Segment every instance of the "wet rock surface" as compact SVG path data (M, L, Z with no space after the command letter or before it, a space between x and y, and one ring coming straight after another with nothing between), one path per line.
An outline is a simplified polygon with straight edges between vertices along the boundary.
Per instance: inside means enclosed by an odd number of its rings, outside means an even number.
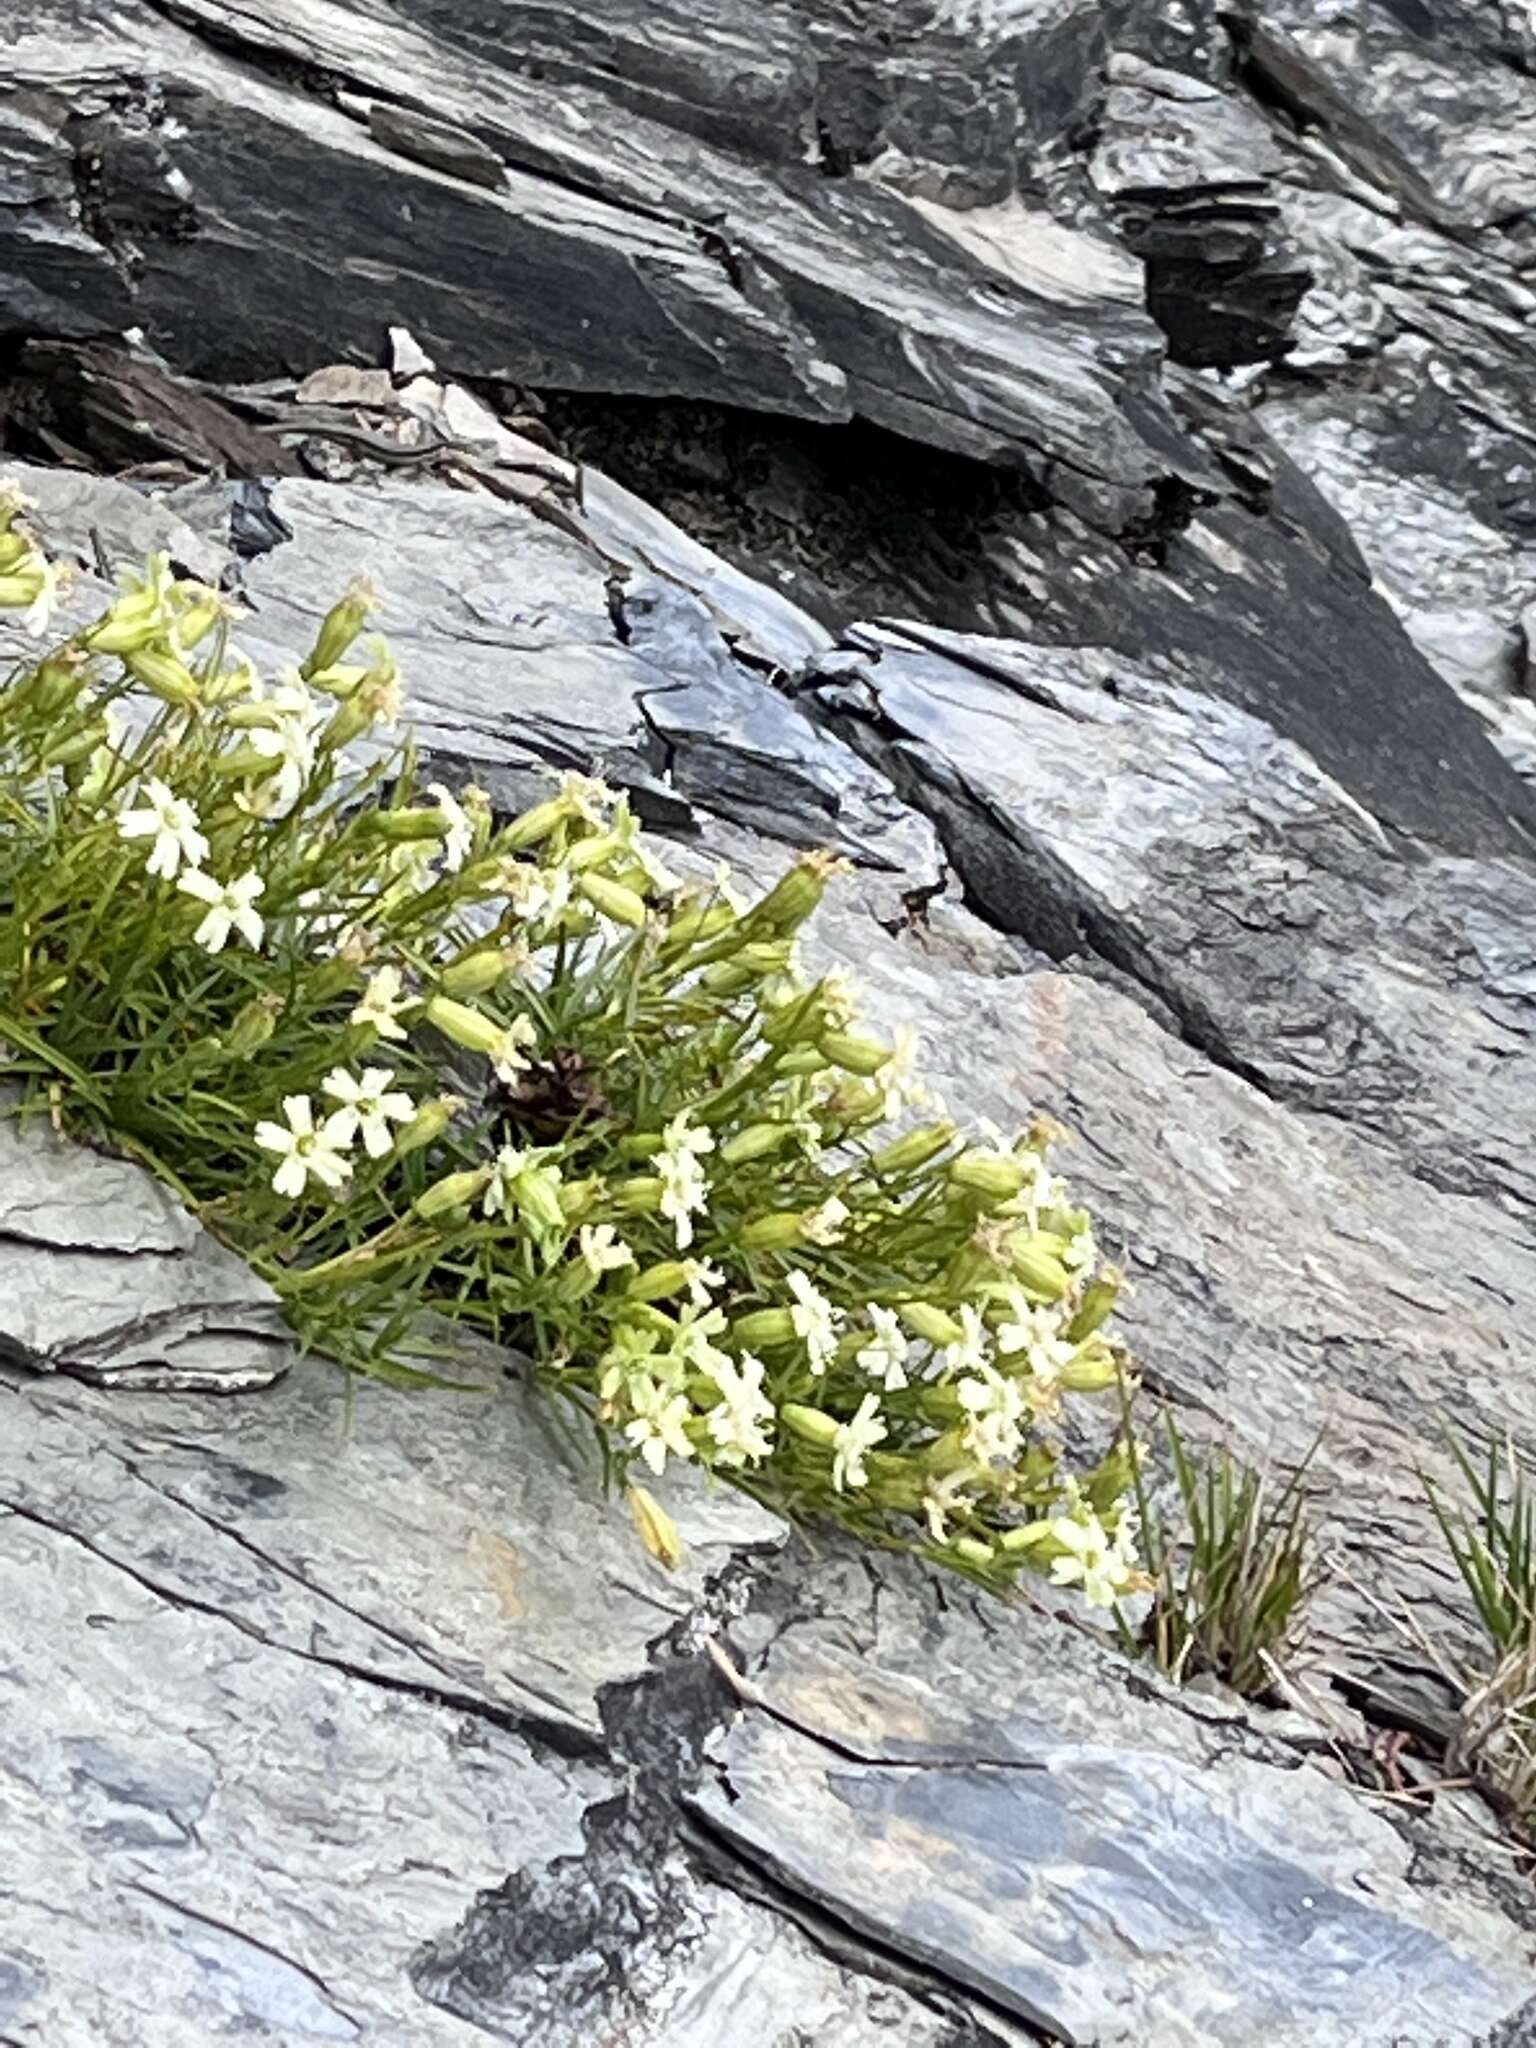
M770 874L791 846L834 844L854 862L817 944L862 977L881 1021L916 1023L951 1106L1008 1125L1043 1107L1079 1134L1067 1165L1133 1277L1126 1332L1192 1435L1283 1463L1324 1432L1315 1475L1329 1574L1284 1712L1166 1688L1055 1604L1004 1611L906 1569L805 1545L732 1496L676 1495L690 1560L666 1577L496 1359L480 1395L404 1397L291 1363L268 1297L133 1168L0 1123L1 2041L9 2048L199 2048L211 2038L683 2048L986 2048L1035 2041L1495 2048L1528 2031L1536 1908L1486 1805L1457 1788L1410 1800L1377 1755L1383 1730L1444 1736L1456 1702L1427 1640L1465 1658L1476 1636L1413 1471L1443 1471L1442 1419L1534 1451L1536 889L1531 666L1536 35L1514 3L904 0L900 6L343 5L314 0L20 0L0 62L0 421L52 537L86 573L152 544L243 596L252 653L290 659L346 573L372 571L434 768L520 804L549 765L600 769L693 861Z

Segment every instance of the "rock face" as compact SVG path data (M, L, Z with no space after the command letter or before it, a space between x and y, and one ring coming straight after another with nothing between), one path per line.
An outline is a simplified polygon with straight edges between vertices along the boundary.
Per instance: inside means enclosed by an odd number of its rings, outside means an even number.
M866 981L873 1016L918 1024L951 1104L1008 1125L1043 1107L1080 1134L1070 1169L1133 1276L1127 1334L1193 1436L1287 1461L1312 1442L1329 1572L1284 1712L1165 1687L1063 1612L986 1608L914 1571L805 1547L732 1497L675 1499L691 1556L666 1578L495 1359L479 1397L347 1391L287 1353L269 1298L133 1168L0 1122L0 1818L0 2042L50 2048L199 2048L210 2039L947 2048L1038 2042L1453 2048L1527 2038L1536 1914L1484 1804L1457 1788L1405 1800L1389 1730L1443 1738L1456 1702L1435 1657L1472 1658L1477 1640L1413 1470L1444 1471L1440 1422L1536 1446L1528 1335L1536 1294L1536 816L1530 695L1536 35L1513 4L905 0L895 6L323 4L323 0L20 0L0 67L0 408L9 453L130 471L28 470L45 527L86 569L153 544L244 595L250 651L290 659L347 572L371 569L435 767L521 803L545 763L602 769L691 860L772 872L787 846L834 844L856 863L816 942Z

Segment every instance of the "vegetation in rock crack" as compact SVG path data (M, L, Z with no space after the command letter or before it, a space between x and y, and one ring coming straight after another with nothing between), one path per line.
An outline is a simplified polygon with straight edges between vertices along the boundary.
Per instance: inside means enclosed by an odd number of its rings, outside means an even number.
M1536 1499L1522 1460L1513 1442L1490 1443L1484 1460L1475 1461L1462 1443L1449 1439L1449 1448L1470 1494L1471 1508L1448 1499L1426 1474L1419 1475L1454 1562L1472 1598L1491 1651L1488 1668L1465 1679L1463 1703L1448 1760L1452 1770L1466 1770L1492 1790L1524 1829L1536 1828Z
M1152 1505L1143 1452L1130 1436L1128 1400L1126 1412L1135 1498L1153 1596L1139 1632L1120 1624L1128 1647L1147 1649L1164 1672L1178 1681L1210 1672L1247 1698L1272 1691L1279 1668L1292 1648L1311 1588L1312 1531L1306 1507L1305 1478L1315 1448L1278 1487L1223 1447L1200 1460L1191 1454L1170 1414L1164 1416L1164 1428L1183 1524L1170 1526Z
M528 1352L540 1382L594 1426L612 1477L692 1462L796 1516L830 1515L870 1541L918 1550L1000 1588L1033 1567L1106 1607L1138 1581L1124 1451L1081 1473L1064 1472L1055 1428L1067 1397L1113 1388L1124 1364L1105 1332L1119 1283L1046 1156L1052 1131L1039 1121L1012 1143L961 1134L912 1073L913 1045L871 1036L844 979L803 977L795 944L836 863L812 854L754 902L737 896L727 873L690 888L668 871L621 797L574 773L524 815L498 821L483 794L419 781L410 734L391 742L403 692L386 645L362 640L372 594L355 588L329 611L301 668L265 682L233 646L231 605L154 557L100 617L18 666L0 696L0 1068L21 1107L144 1162L275 1285L302 1340L354 1368L410 1384L438 1378L444 1322ZM0 503L0 601L44 642L62 573L28 531L14 490ZM676 1541L661 1507L636 1487L637 1520L659 1555Z

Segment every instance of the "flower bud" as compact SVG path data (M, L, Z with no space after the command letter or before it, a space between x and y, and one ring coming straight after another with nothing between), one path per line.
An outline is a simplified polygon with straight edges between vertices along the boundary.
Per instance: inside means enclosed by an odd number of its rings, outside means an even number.
M558 1197L563 1221L567 1222L577 1220L586 1215L605 1190L602 1182L593 1176L574 1180L561 1180L558 1191Z
M1066 1334L1070 1342L1081 1342L1099 1331L1112 1312L1124 1283L1123 1273L1116 1267L1106 1267L1084 1291L1077 1310L1068 1324Z
M394 1142L394 1153L397 1158L418 1150L436 1141L446 1130L454 1118L465 1106L462 1098L452 1095L443 1095L421 1105L412 1119L396 1132Z
M665 952L685 948L719 936L736 922L736 914L727 903L716 902L705 906L689 906L674 914L668 922L664 944Z
M999 1543L1002 1550L1011 1555L1041 1549L1048 1545L1060 1550L1052 1535L1052 1522L1048 1517L1009 1529L1000 1536Z
M611 1191L611 1199L622 1214L654 1214L659 1211L663 1190L663 1183L658 1177L634 1177L616 1182Z
M963 1535L955 1538L949 1549L953 1555L977 1567L986 1567L995 1561L996 1553L992 1545L974 1537Z
M437 1220L469 1207L485 1190L493 1174L489 1165L476 1169L452 1173L436 1182L417 1197L413 1205L415 1213L424 1221Z
M153 588L133 592L118 600L103 617L81 635L81 643L92 652L122 656L143 649L165 632L167 624L162 604Z
M359 691L342 701L320 732L317 745L320 752L336 752L371 731L375 722L376 705L367 693Z
M650 1267L632 1276L625 1291L628 1298L645 1302L672 1298L687 1291L689 1283L689 1269L682 1261L670 1260Z
M415 843L445 838L450 822L440 808L411 808L368 811L364 820L366 828L390 843Z
M121 655L124 665L133 677L158 697L171 705L186 706L198 704L201 700L197 681L183 663L169 652L146 646Z
M1010 1244L1008 1258L1010 1268L1026 1290L1049 1301L1060 1300L1069 1290L1070 1280L1055 1251L1058 1240L1038 1233L1034 1238L1018 1237Z
M789 1402L780 1409L780 1421L794 1435L809 1443L830 1448L836 1441L840 1426L837 1419L820 1410Z
M768 1308L749 1312L735 1319L731 1325L732 1333L743 1349L754 1352L795 1341L796 1334L792 1315L788 1309Z
M332 607L323 620L310 655L302 665L301 673L306 680L338 664L363 629L377 602L377 594L368 579L360 577L353 582L345 596Z
M964 1152L948 1166L947 1177L951 1185L982 1195L993 1201L1006 1202L1020 1193L1025 1183L1025 1171L1018 1161L1004 1155L982 1149L973 1149Z
M799 928L816 910L822 901L829 876L846 864L824 852L813 852L802 856L792 869L747 913L744 921L754 933L765 929L787 936Z
M582 874L608 861L623 851L624 843L619 834L612 832L596 832L569 845L561 862L571 873Z
M818 1074L827 1070L827 1063L824 1056L815 1045L804 1045L791 1048L780 1057L776 1066L776 1073L785 1076L806 1076Z
M891 1048L863 1035L841 1031L832 1031L823 1035L819 1042L820 1050L829 1061L846 1071L862 1077L872 1076L888 1064L892 1056Z
M96 749L105 744L109 736L109 729L104 719L96 719L74 732L67 738L56 742L42 753L41 762L42 767L76 768L87 762Z
M706 969L700 977L700 985L710 994L723 997L729 997L740 993L756 984L760 977L749 968L729 959L715 962Z
M742 1164L765 1157L777 1150L791 1133L791 1127L784 1123L760 1122L743 1128L720 1145L719 1156L723 1163L730 1165Z
M499 845L509 851L524 851L549 837L565 820L568 814L566 805L557 798L547 800L535 806L512 821L499 835Z
M623 925L639 928L646 923L647 907L642 897L633 890L603 875L588 872L580 876L577 886L578 892L602 914Z
M468 952L442 970L439 986L449 997L481 996L493 989L505 977L516 957L504 949L497 947Z
M676 1525L645 1487L632 1483L626 1489L626 1496L638 1533L648 1552L669 1570L676 1569L684 1558L684 1549Z
M937 1347L948 1347L963 1342L963 1332L958 1322L944 1311L925 1301L917 1300L899 1304L898 1311L900 1319L912 1335Z
M283 998L271 993L254 998L238 1012L225 1038L225 1048L230 1058L247 1059L270 1040L285 1006Z
M231 616L236 609L217 592L197 585L182 586L190 600L175 621L174 636L177 645L184 651L192 649L211 632L220 620Z
M1070 1392L1100 1392L1114 1385L1118 1377L1118 1369L1114 1355L1104 1343L1091 1341L1063 1367L1060 1374L1060 1384Z
M739 1230L739 1242L748 1250L782 1250L800 1242L804 1235L802 1217L798 1212L770 1212L747 1221Z
M425 1019L464 1049L489 1056L500 1051L506 1036L505 1029L469 1006L442 995L435 995L425 1004Z
M955 1125L945 1121L920 1127L907 1133L875 1153L871 1162L872 1169L878 1174L909 1173L920 1169L949 1147L956 1134Z

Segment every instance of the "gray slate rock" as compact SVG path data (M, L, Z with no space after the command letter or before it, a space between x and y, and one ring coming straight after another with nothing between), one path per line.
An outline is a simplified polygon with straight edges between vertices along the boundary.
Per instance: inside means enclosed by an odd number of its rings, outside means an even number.
M276 1297L239 1259L212 1240L172 1197L139 1167L55 1140L37 1118L24 1131L11 1116L0 1116L0 1359L111 1385L236 1393L266 1386L286 1371L293 1355Z

